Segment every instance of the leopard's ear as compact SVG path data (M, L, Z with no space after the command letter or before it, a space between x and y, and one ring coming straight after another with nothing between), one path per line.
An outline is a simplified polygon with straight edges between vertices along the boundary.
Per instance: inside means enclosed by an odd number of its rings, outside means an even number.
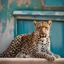
M33 20L35 21L33 21L36 26L37 22L38 21Z
M50 26L52 23L52 21L50 20L47 22Z

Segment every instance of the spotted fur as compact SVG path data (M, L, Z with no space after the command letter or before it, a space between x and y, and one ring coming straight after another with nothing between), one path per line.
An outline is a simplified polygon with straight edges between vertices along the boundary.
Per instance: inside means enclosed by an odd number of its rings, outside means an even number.
M13 40L12 41L9 47L5 50L1 56L2 57L7 57L12 58L10 57L15 57L28 58L26 57L30 58L28 57L37 58L44 58L50 61L54 61L56 57L51 51L50 53L50 39L49 34L51 23L51 21L43 22L45 21L41 22L34 21L34 23L36 27L35 31L33 33L29 34L23 34L18 36Z

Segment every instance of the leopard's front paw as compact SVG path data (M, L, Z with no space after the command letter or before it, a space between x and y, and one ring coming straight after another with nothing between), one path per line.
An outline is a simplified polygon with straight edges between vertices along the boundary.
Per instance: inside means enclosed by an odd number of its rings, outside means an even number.
M55 59L55 56L50 56L46 59L49 61L55 61L56 57Z
M55 59L60 58L62 58L58 55L54 54L54 56L57 58Z

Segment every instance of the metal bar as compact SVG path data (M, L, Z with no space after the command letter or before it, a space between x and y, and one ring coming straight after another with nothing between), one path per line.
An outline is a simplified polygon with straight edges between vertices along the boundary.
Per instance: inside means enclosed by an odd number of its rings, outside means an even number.
M35 15L34 16L40 15L38 16L64 16L64 12L54 11L15 11L14 10L13 15L23 15L21 16L26 15L33 15L31 16Z

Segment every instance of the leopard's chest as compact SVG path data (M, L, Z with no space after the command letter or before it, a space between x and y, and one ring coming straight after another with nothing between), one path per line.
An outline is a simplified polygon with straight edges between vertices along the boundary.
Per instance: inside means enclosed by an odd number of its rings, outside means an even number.
M38 52L45 52L50 49L50 43L48 39L49 38L40 38L38 42L37 47Z

